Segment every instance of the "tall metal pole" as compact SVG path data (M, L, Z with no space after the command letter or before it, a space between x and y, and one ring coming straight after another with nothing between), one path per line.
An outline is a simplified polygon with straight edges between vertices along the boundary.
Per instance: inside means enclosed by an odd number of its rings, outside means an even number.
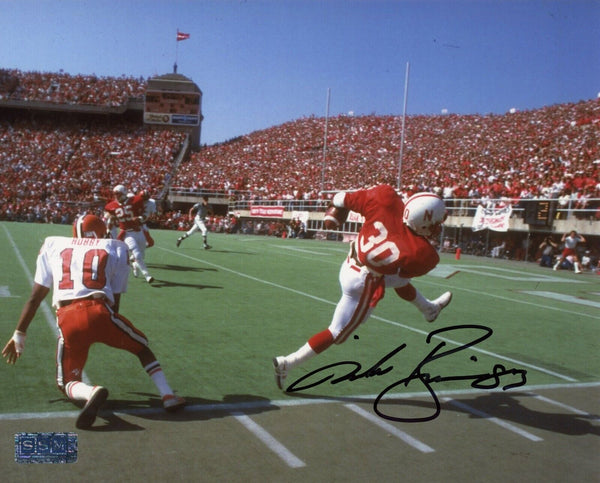
M409 62L407 62L406 67L404 98L403 108L402 125L400 146L400 150L398 167L398 171L397 190L400 191L401 185L402 166L405 136L405 123L406 117L407 99L409 79Z
M322 171L321 190L321 194L325 189L325 172L326 160L327 144L328 122L329 113L330 97L330 88L328 88L327 93L326 112L324 132L323 152L322 159Z
M175 61L174 65L173 72L175 75L177 72L178 52L178 48L179 42L178 38L179 34L179 30L177 27L176 44L176 52Z

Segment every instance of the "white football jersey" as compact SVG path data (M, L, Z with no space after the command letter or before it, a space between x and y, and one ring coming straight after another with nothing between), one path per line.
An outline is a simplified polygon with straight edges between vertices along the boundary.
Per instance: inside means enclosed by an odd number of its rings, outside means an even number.
M75 238L56 236L46 238L38 256L36 264L35 282L53 290L52 304L57 309L60 301L86 297L95 294L104 294L110 302L114 304L114 294L126 292L129 273L128 248L122 241L111 239Z
M149 217L157 212L156 200L155 200L151 198L144 203L144 216L145 218L149 218Z

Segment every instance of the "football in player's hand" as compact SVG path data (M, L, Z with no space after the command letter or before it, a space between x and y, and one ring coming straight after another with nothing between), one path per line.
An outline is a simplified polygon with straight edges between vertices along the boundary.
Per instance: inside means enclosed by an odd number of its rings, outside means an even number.
M326 211L324 217L324 225L325 229L329 230L333 230L337 229L346 221L349 211L348 209L344 208L338 208L331 204Z

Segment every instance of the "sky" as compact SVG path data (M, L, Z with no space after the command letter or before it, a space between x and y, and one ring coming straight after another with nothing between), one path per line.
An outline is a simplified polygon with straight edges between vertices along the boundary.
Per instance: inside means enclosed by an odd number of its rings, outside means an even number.
M167 0L0 0L0 68L106 76L128 76L148 78L173 72L176 61L177 72L193 80L203 92L202 144L212 144L308 116L434 114L503 114L512 109L527 110L560 103L594 99L600 94L600 0ZM189 39L176 42L176 30L191 34Z

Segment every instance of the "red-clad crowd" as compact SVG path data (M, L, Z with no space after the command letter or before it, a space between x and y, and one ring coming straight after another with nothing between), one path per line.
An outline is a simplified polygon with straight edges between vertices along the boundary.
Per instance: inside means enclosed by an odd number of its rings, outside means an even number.
M138 124L129 122L102 121L82 124L51 119L28 121L20 119L9 122L0 120L0 219L12 220L67 223L84 207L100 206L112 196L111 189L117 184L124 184L133 191L147 190L153 193L161 189L171 175L175 158L184 140L184 134L165 130L147 130Z
M173 174L175 159L185 138L181 133L148 129L133 120L94 118L81 121L59 114L48 116L10 116L0 119L0 219L59 222L67 219L85 203L100 205L115 184L124 184L133 191L144 189L155 195L166 186L189 191L221 191L246 200L327 200L335 190L346 190L383 183L400 186L406 195L419 191L439 192L451 205L455 199L502 199L559 198L559 207L590 208L589 198L600 199L600 99L499 115L459 115L407 116L405 127L403 155L400 160L401 118L397 116L338 116L327 120L327 141L324 147L325 118L306 117L195 151ZM123 105L130 98L142 98L147 83L142 79L70 75L62 73L31 73L0 69L0 108L5 99L98 105ZM163 214L163 225L177 228L176 212Z
M357 188L382 183L397 185L400 164L401 188L409 194L414 191L434 191L446 198L510 198L514 200L533 198L564 198L584 205L587 198L600 198L600 99L572 104L557 105L536 110L495 115L408 116L405 127L405 147L400 161L401 119L391 116L339 116L328 120L326 153L323 157L323 138L325 119L312 117L298 120L247 135L223 144L209 146L193 154L190 162L181 167L172 183L174 187L195 190L234 190L251 199L318 199L325 196L322 191Z

